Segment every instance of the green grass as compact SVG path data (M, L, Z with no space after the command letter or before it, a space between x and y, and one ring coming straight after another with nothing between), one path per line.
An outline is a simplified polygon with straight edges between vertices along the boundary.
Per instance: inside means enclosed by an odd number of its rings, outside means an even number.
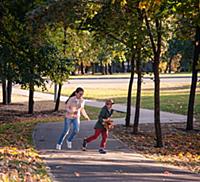
M161 95L160 100L161 110L170 112L175 113L183 114L187 114L188 102L188 94L181 94L177 95ZM153 96L144 96L142 100L142 107L150 109L153 109ZM195 109L195 114L200 113L200 94L197 94L196 96Z
M171 113L187 114L187 110L190 90L190 85L187 83L180 83L176 82L172 83L165 82L161 82L161 90L160 99L161 101L160 106L162 111L173 112ZM110 98L114 99L115 103L123 103L125 104L127 100L128 86L126 84L122 85L114 84L115 85L109 84L102 85L97 83L94 87L94 85L86 84L84 86L85 91L84 96L85 98L99 100L104 100L108 98ZM153 87L154 89L153 82L148 82L142 84L141 108L153 109L154 107L154 100L153 96L154 94ZM197 117L200 118L198 113L200 113L200 86L199 84L196 91L195 106L195 110L194 110ZM61 93L64 95L70 95L74 90L76 85L70 84L64 86ZM132 92L132 104L134 107L135 103L136 89L136 84L134 81L134 84ZM49 92L53 93L53 88L49 88Z
M188 94L180 94L180 93L176 95L169 94L167 95L161 95L160 98L160 106L162 111L166 111L168 112L182 114L186 115L187 114L188 102L189 98ZM152 95L142 95L141 100L141 108L152 109L154 108L154 96ZM195 106L194 111L195 115L199 118L200 121L200 94L199 91L196 95L195 102ZM116 103L123 103L126 101L126 97L118 97L114 99ZM135 95L132 99L132 105L135 105Z
M189 89L182 88L178 88L170 89L170 88L163 91L161 91L160 101L161 100L160 106L162 111L166 111L175 113L186 114L187 112L188 103L189 97ZM113 98L116 104L117 103L126 103L127 97L126 98L127 93L126 90L121 89L103 90L105 91L93 89L87 89L85 96L87 98L101 100L103 100L107 98ZM145 88L142 92L141 103L141 107L144 108L153 109L154 105L154 101L153 92L152 90L145 90ZM195 100L195 113L200 113L200 91L198 90L197 89ZM136 94L134 90L133 92L133 96L132 103L133 107L135 104L135 96Z
M99 113L101 108L97 108L89 106L85 106L85 109L91 120L97 120L98 118ZM114 112L112 116L114 118L121 118L125 117L125 113ZM81 116L81 120L84 120L83 116L82 118Z

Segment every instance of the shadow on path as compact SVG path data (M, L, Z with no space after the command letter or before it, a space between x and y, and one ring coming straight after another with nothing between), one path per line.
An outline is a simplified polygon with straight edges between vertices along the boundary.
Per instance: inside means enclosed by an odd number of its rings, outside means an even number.
M36 147L40 152L41 157L43 158L50 170L49 170L52 175L53 181L65 182L95 182L110 181L139 182L158 182L162 181L173 182L199 182L200 176L186 171L180 170L177 168L157 163L151 160L147 159L133 151L131 151L118 140L110 136L108 140L108 144L107 148L108 152L107 154L100 154L97 152L100 141L100 139L88 145L88 150L84 152L81 149L82 139L87 136L93 133L94 121L89 122L84 120L81 124L80 132L75 139L73 143L73 149L71 150L67 149L65 142L61 151L55 150L55 146L62 129L64 123L52 123L38 124L33 135Z

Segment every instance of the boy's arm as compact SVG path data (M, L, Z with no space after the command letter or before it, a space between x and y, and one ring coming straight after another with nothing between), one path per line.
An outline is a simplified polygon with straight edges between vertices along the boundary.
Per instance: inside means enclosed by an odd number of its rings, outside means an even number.
M102 108L99 115L99 119L100 123L102 123L107 120L108 120L107 116L106 115L106 110L103 108Z
M112 117L114 110L115 109L111 109L110 113L110 117Z

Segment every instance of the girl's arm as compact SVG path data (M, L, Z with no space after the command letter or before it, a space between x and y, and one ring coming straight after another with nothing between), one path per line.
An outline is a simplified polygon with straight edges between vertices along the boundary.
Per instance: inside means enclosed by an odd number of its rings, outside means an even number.
M88 120L90 121L90 119L85 110L84 107L82 109L81 107L81 111L80 109L82 115Z
M71 99L69 99L67 103L65 105L66 112L71 113L72 113L71 103Z

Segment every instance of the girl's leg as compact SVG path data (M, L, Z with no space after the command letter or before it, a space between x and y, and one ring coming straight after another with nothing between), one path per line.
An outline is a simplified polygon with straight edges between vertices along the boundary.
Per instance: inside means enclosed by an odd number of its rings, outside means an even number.
M85 139L86 142L88 143L96 139L100 134L102 130L100 129L95 129L95 131L94 135L91 136Z
M58 141L58 144L61 145L62 145L64 139L68 133L69 132L70 124L70 119L66 118L65 117L64 123L64 127L61 135Z
M106 144L108 136L108 130L102 130L101 135L102 133L102 140L100 146L100 148L105 148L106 146Z
M72 133L70 135L67 140L67 141L71 142L76 134L79 132L79 122L77 118L73 119L72 118L73 129Z

